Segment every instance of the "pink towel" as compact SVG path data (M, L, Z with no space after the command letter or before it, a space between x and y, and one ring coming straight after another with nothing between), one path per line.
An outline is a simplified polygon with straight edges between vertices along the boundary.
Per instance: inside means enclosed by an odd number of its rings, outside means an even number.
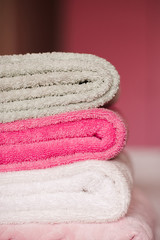
M124 123L117 114L109 110L101 109L93 109L89 110L84 110L67 113L46 117L35 119L21 120L9 123L0 123L0 172L36 169L41 169L74 162L91 159L108 160L116 156L123 149L126 139L126 129Z
M97 223L89 224L77 224L73 223L65 224L35 224L13 225L0 225L0 240L9 240L13 239L18 240L90 240L88 239L95 240L153 240L153 221L152 212L149 205L147 200L140 191L136 189L134 192L134 194L130 208L127 216L116 222L109 223L95 224Z

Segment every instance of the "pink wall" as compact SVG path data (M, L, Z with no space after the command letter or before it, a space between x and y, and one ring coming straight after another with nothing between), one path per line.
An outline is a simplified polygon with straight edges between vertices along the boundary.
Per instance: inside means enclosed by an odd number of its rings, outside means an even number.
M92 53L105 58L115 65L119 72L121 77L121 92L119 100L116 106L120 111L128 123L129 129L129 145L160 146L160 93L160 31L160 1L152 0L94 0L68 0L66 8L65 35L65 51L76 52Z

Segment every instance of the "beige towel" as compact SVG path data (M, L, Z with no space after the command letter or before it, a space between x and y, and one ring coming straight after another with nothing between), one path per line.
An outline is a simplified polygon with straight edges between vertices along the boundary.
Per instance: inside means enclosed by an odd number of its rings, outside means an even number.
M119 84L119 76L114 66L104 59L89 54L59 53L54 52L52 53L17 55L7 56L0 56L0 122L8 122L20 119L33 118L51 115L62 112L99 107L113 99L118 90Z

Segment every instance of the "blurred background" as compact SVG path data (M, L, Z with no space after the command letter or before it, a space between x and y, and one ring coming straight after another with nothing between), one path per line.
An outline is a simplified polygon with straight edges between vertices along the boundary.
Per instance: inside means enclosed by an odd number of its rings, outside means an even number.
M160 176L159 172L160 166L160 0L57 0L0 0L0 55L9 54L22 54L34 52L63 51L68 52L89 53L97 55L106 59L112 63L117 69L121 77L121 86L119 100L114 106L121 114L126 121L129 129L128 148L134 165L136 178L138 182L150 189L151 193L156 187L156 190L153 195L159 200L157 209L160 213Z

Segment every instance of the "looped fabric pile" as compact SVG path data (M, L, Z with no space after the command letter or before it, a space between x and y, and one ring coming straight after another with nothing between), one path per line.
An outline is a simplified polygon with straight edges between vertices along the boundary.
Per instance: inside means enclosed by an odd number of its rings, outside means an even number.
M153 222L152 211L147 200L141 191L133 185L133 171L127 155L123 150L127 137L127 131L124 123L119 114L102 107L115 99L119 86L119 74L113 65L104 59L89 54L59 53L52 53L0 56L0 240L112 240L129 240L133 239L153 240Z

